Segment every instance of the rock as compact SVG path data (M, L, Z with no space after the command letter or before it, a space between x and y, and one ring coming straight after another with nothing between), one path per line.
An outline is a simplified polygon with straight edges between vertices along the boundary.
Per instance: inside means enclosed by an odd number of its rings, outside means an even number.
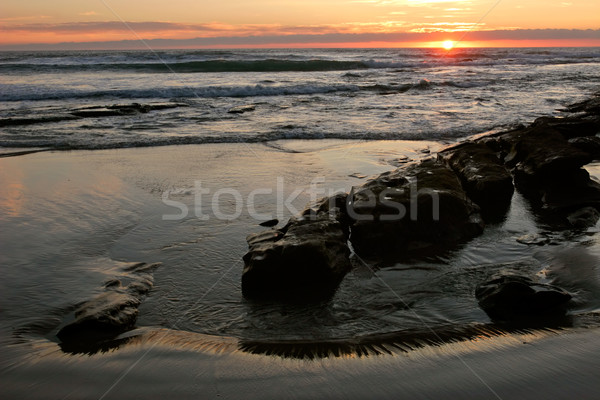
M506 161L509 166L514 166L516 184L520 181L527 184L532 180L536 180L541 177L546 177L552 174L559 174L571 170L577 170L592 160L588 153L570 145L566 139L557 131L542 125L527 129L515 138L511 153L507 157Z
M600 137L596 136L588 136L584 137L579 137L568 140L572 146L581 150L589 154L593 160L600 160Z
M83 118L105 117L114 116L134 115L141 113L147 113L154 110L161 110L182 107L186 107L189 105L182 103L152 103L148 104L133 103L129 104L115 104L107 106L93 106L80 108L70 111L71 116L75 116Z
M513 321L535 317L561 316L565 314L567 304L571 298L570 294L560 288L550 285L537 283L527 277L515 275L502 275L494 278L477 286L475 294L481 308L494 320L507 321Z
M384 173L364 185L350 196L349 216L353 221L350 240L356 252L361 255L384 257L388 255L410 254L425 250L443 249L472 238L482 233L483 223L477 206L468 199L456 175L442 163L434 160L427 160L419 164L414 164L406 168Z
M122 115L126 115L138 113L146 113L152 110L151 106L147 104L133 103L129 104L114 104L105 108L119 111Z
M280 300L292 302L315 301L326 299L332 296L340 282L351 267L349 257L350 252L347 246L347 233L342 224L327 213L319 213L314 218L304 217L291 219L285 227L280 230L273 229L269 231L251 235L247 239L249 250L243 258L245 265L242 276L242 290L245 297L251 299L261 299Z
M78 117L74 115L66 114L58 114L56 115L43 115L23 117L0 118L0 127L27 125L44 123L59 122L61 121L78 119Z
M574 113L575 112L584 112L589 114L593 114L597 115L600 114L600 92L597 92L594 96L581 102L570 105L566 107L565 111Z
M451 169L458 175L468 196L479 205L484 213L490 213L495 215L504 214L509 207L514 190L511 175L491 149L486 145L479 143L468 142L461 145L440 153L439 157L446 162Z
M57 337L63 341L79 340L92 341L103 339L111 338L130 329L134 326L138 313L138 308L141 303L140 299L126 292L123 288L118 288L101 294L95 298L84 303L75 311L75 320L63 328L58 332Z
M131 272L126 277L130 283L124 287L121 279L111 279L104 286L104 291L97 296L79 305L75 310L72 320L59 329L57 336L62 342L70 346L86 346L110 339L134 327L138 313L138 309L143 297L151 288L153 284L153 279L151 273L159 264L134 263L126 267L124 271Z
M527 234L519 237L515 240L519 243L527 245L533 245L542 246L550 243L551 242L550 238L541 235L535 234Z
M227 111L228 113L235 114L242 114L246 112L254 111L255 109L255 105L243 105L239 106L233 107Z
M540 117L533 122L532 126L539 126L551 129L559 132L564 137L568 139L579 137L593 136L600 132L600 124L597 119L573 117L560 118L550 117Z
M590 179L589 173L584 169L579 169L574 171L566 171L527 182L527 184L520 183L519 189L529 200L535 213L550 229L565 229L573 227L580 227L584 225L593 226L596 222L595 213L585 212L577 214L578 210L590 207L600 210L600 184ZM591 218L587 223L581 219L587 216ZM576 216L571 215L576 212Z
M540 181L543 205L543 210L554 212L560 210L566 210L570 211L589 206L600 208L600 184L591 179L588 172L584 169L580 169L566 174L558 174L545 180Z
M565 228L571 226L567 219L567 215L583 207L594 207L600 209L600 185L591 180L588 173L581 167L593 159L590 154L572 145L558 132L541 125L522 131L516 138L511 153L507 158L507 162L514 167L513 171L516 186L519 190L531 203L535 211L549 224L557 228Z
M279 220L277 219L272 219L270 220L264 221L258 224L261 226L266 227L271 227L276 226L279 222Z
M591 207L585 207L571 213L567 217L569 224L573 227L579 229L586 229L595 226L600 219L600 213L597 208Z
M141 113L146 113L150 111L150 107L149 106L136 103L124 105L114 105L103 107L89 107L77 109L70 112L70 114L80 117L85 118L116 116L131 115Z
M349 195L346 193L336 193L334 195L320 199L315 206L306 208L300 215L304 218L310 218L314 219L321 214L328 214L330 218L334 219L341 223L343 229L347 236L349 235L349 227L351 221L347 213Z

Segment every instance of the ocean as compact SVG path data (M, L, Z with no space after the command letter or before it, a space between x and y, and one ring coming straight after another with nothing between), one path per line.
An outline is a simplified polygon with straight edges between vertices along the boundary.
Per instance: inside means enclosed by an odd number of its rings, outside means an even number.
M93 149L181 144L248 142L266 142L282 139L435 140L451 141L478 133L508 128L554 112L567 104L582 99L600 87L600 48L523 48L513 49L457 48L450 51L440 49L226 50L28 52L0 52L0 147L7 148ZM136 103L147 107L120 113L93 113L115 105L126 105Z

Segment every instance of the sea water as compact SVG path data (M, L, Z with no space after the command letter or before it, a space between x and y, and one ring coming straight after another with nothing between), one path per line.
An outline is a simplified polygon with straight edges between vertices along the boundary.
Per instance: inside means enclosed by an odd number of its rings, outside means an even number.
M229 142L265 142L280 139L398 139L451 141L477 133L506 128L552 113L569 103L583 99L600 88L600 48L457 48L449 51L440 49L234 50L0 52L0 147L42 147L66 149L91 149L178 144ZM149 112L81 118L76 115L79 111L133 103L163 106ZM244 113L229 112L240 106L246 106Z

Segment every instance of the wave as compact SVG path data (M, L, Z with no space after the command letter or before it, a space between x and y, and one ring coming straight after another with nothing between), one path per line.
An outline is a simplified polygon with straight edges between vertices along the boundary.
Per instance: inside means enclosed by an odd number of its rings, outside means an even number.
M377 68L377 63L361 61L313 60L306 60L302 61L285 59L266 59L262 60L246 60L242 61L216 60L161 63L162 62L110 63L60 64L0 63L0 71L11 72L23 71L40 72L59 72L64 71L68 72L89 71L124 71L148 73L204 73L235 72L278 72L295 71L300 72L354 70L373 68ZM385 68L387 64L383 63L380 67Z
M547 52L533 52L498 54L472 53L463 51L452 56L435 56L422 60L408 59L401 56L395 61L380 61L373 59L366 59L350 61L346 60L317 59L301 60L291 58L271 58L247 60L227 60L223 59L203 60L179 60L168 58L162 62L158 59L151 59L138 57L113 59L100 57L85 59L53 59L49 60L39 59L26 60L4 57L0 63L0 73L50 73L73 72L103 72L158 73L185 73L264 72L300 72L343 71L379 69L421 68L442 65L478 65L531 64L565 64L599 62L599 52L579 52L570 54Z
M0 91L0 101L20 101L31 100L36 101L43 100L115 98L119 99L146 98L168 99L175 98L202 98L235 97L279 96L292 95L304 95L323 94L339 92L353 92L361 90L360 86L345 84L329 85L307 84L279 86L258 85L234 86L181 87L170 87L147 89L140 89L90 90L92 91L66 89L43 92L38 88L22 87L6 85Z
M165 87L146 89L79 90L75 89L55 89L44 91L43 87L36 87L6 84L0 86L0 101L8 102L15 101L35 101L73 99L98 99L102 98L121 99L165 99L208 98L231 97L235 98L269 96L306 95L329 94L367 91L388 94L401 93L411 90L426 90L434 87L447 86L463 89L488 86L492 81L475 82L471 81L458 82L452 81L433 82L426 79L422 79L416 83L359 85L355 84L332 84L328 85L320 84L272 85L270 81L262 84L238 86L172 87Z
M355 131L325 132L317 130L308 130L295 128L274 130L267 133L255 135L241 134L218 136L203 136L199 135L181 136L159 136L130 134L111 137L81 136L65 136L58 134L38 134L34 136L6 134L8 135L0 135L0 147L25 149L30 148L40 148L58 150L92 150L145 147L154 147L178 145L252 143L258 143L267 144L272 141L293 139L308 140L332 139L369 141L384 140L410 140L414 141L443 139L447 141L475 134L482 131L505 130L513 126L512 125L493 126L467 129L463 127L451 130L445 129L441 131L428 130L426 134L421 131L410 130L389 132L373 131Z

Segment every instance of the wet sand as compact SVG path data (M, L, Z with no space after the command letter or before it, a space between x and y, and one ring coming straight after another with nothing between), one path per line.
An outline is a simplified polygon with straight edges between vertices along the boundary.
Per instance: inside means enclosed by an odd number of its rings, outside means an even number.
M329 358L310 360L287 359L275 356L251 355L235 350L235 341L210 338L188 333L160 332L146 340L141 339L120 349L102 354L73 356L63 353L56 344L41 340L11 346L3 351L2 390L3 398L76 398L80 399L161 398L168 396L179 398L268 399L282 398L305 399L316 398L381 399L390 398L439 399L472 398L484 399L595 398L600 386L597 372L600 368L600 335L597 328L552 334L513 335L423 348L400 355Z

